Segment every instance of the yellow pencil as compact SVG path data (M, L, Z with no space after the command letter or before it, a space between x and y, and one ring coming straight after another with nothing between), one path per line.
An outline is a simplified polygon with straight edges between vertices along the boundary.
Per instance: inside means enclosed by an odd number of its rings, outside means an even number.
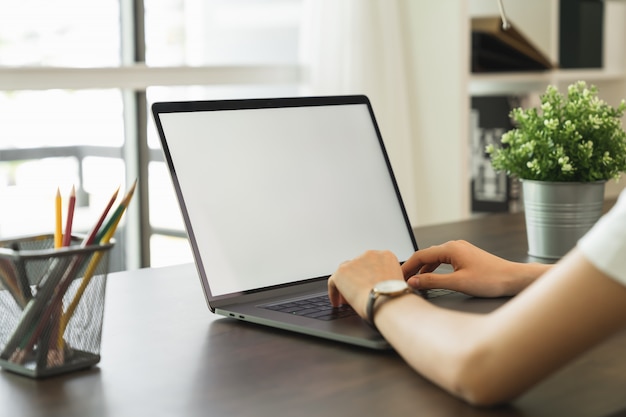
M57 192L55 200L56 213L56 220L54 238L54 247L59 249L62 245L62 200L60 190L61 189L57 188Z

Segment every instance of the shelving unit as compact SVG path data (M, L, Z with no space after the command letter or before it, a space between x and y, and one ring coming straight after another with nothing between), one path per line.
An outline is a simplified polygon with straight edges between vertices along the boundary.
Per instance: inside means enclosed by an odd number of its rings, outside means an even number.
M411 156L416 186L417 207L412 219L415 225L431 224L458 220L471 217L470 202L470 131L471 97L481 95L542 93L550 83L563 90L574 81L583 80L598 87L602 98L613 106L626 96L626 0L606 0L604 13L603 68L589 69L559 69L530 73L497 73L471 74L469 66L471 51L470 21L473 16L488 15L499 16L497 0L440 0L435 2L421 2L407 1L405 6L408 23L407 35L411 57L409 69L416 79L410 87L413 101L414 142ZM559 47L559 0L503 0L508 19L550 57L553 62L557 62ZM626 185L626 178L617 183L611 182L607 185L607 198L616 196Z
M626 98L626 47L623 42L626 37L626 0L606 0L604 4L603 67L590 69L557 69L535 73L475 74L470 75L468 92L471 96L495 94L541 94L550 83L564 91L571 83L582 80L599 88L601 98L613 105L617 105L622 99ZM527 0L523 2L505 2L505 10L508 18L555 63L557 63L559 43L559 0ZM496 0L469 0L469 18L482 15L498 15L498 10ZM606 191L607 197L615 197L626 185L623 180L617 183L609 181ZM540 24L549 24L549 31L541 27L537 30ZM542 15L542 19L536 18Z

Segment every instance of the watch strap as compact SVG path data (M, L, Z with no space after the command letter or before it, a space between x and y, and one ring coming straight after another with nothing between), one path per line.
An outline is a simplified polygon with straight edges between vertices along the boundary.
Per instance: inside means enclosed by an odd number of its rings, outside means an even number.
M366 309L366 317L367 321L372 327L376 329L376 327L374 323L374 308L376 300L378 297L378 293L374 290L376 289L372 289L369 294Z
M374 322L375 306L377 299L383 296L392 298L396 298L407 294L414 293L408 285L405 289L399 292L390 294L378 292L375 286L370 292L368 297L368 301L366 307L366 320L373 328L377 330L377 328Z

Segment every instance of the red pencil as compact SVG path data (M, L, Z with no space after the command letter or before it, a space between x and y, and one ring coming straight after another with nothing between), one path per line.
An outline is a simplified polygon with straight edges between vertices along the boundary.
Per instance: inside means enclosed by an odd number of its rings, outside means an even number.
M64 232L62 246L70 246L71 240L71 234L72 228L73 218L75 207L76 198L75 187L73 186L72 188L68 205L68 211L66 221L65 234Z
M93 243L97 234L97 233L105 219L109 211L116 199L119 191L119 186L113 195L105 208L98 221L89 234L83 241L81 245L83 246L87 246Z

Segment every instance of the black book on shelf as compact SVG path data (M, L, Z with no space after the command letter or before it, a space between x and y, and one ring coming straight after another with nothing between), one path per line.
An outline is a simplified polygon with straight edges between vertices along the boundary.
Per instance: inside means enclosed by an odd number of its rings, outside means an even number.
M601 68L603 64L603 35L604 1L600 0L560 0L559 53L560 68Z
M484 72L538 71L552 69L554 66L546 56L536 47L511 23L508 29L503 29L500 17L481 17L471 19L472 42L471 69L473 73Z
M492 144L497 147L501 147L501 138L503 134L514 127L509 115L512 109L520 106L521 97L515 96L476 96L471 98L471 118L470 146L471 154L471 208L473 212L499 212L516 211L519 198L519 184L511 179L503 172L496 172L492 167L490 157L485 150L486 146Z

